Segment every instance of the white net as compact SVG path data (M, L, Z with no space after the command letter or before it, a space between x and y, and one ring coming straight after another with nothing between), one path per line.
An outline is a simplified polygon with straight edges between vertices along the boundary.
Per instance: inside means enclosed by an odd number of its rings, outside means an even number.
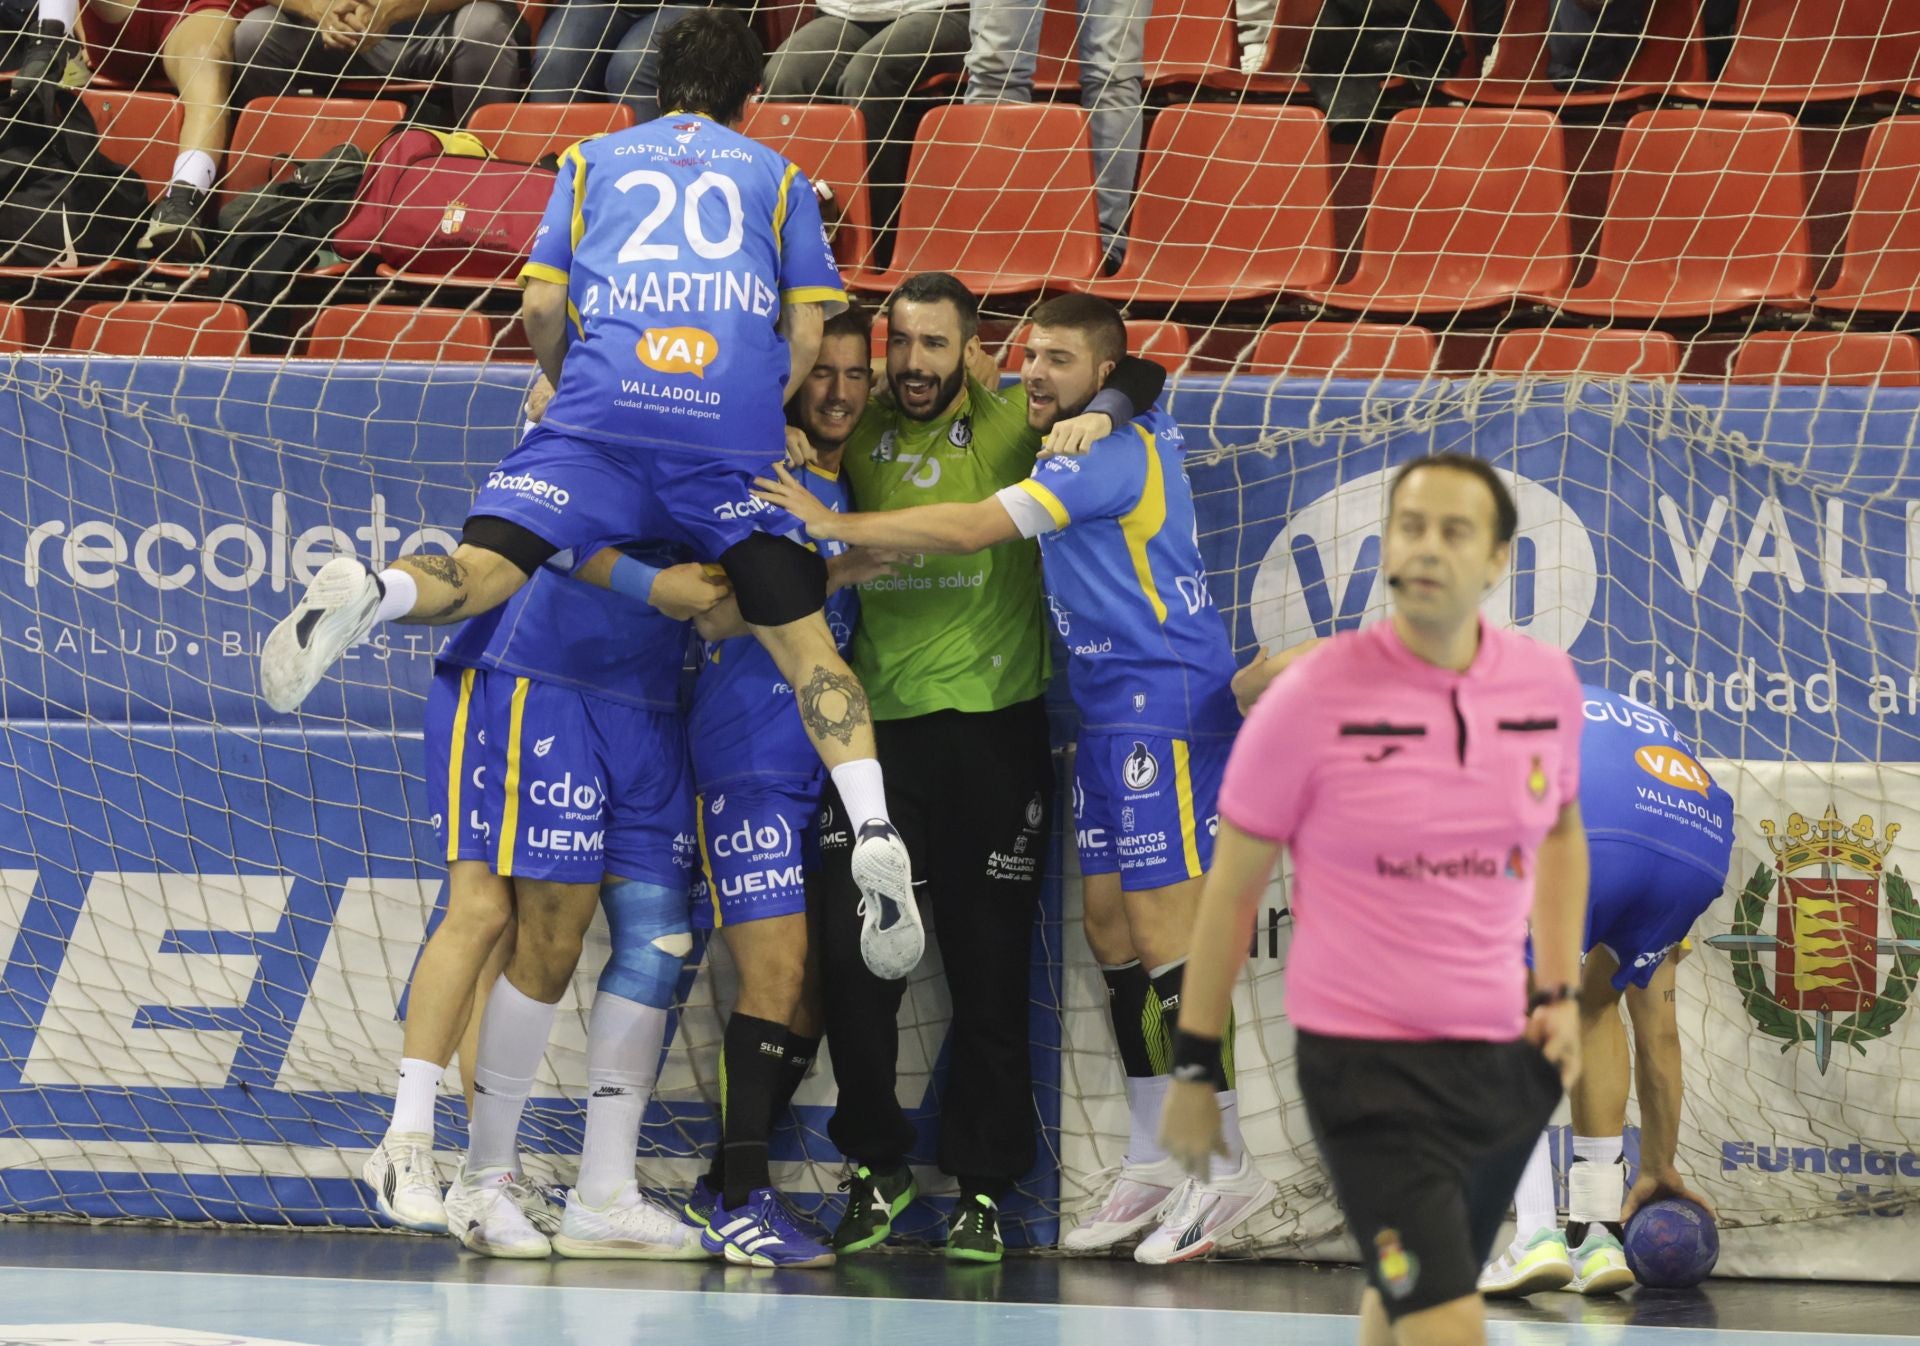
M878 297L908 270L952 269L986 297L989 341L1013 338L1037 290L1088 287L1126 306L1137 346L1176 372L1171 409L1187 428L1207 559L1241 653L1350 625L1381 609L1375 537L1386 470L1427 447L1474 449L1521 478L1522 544L1495 613L1572 651L1589 678L1656 703L1699 741L1738 803L1736 868L1680 977L1691 1083L1681 1162L1722 1207L1733 1271L1908 1276L1892 1219L1920 1181L1920 1041L1907 1010L1920 960L1920 920L1903 879L1916 748L1912 444L1920 343L1906 328L1920 290L1920 119L1899 116L1916 75L1920 22L1899 6L1805 0L1607 5L1607 32L1581 6L1547 1L1094 4L1083 11L976 5L993 41L928 30L893 103L842 83L850 62L777 60L747 128L834 189L837 251L854 287ZM434 638L398 630L348 663L294 722L266 716L253 693L258 640L335 549L377 559L450 546L477 481L511 447L531 366L510 280L551 187L540 160L635 117L638 37L559 26L565 6L480 21L377 72L273 45L274 11L187 17L232 32L231 124L210 132L152 59L188 22L157 36L87 0L85 44L15 43L19 95L0 116L0 344L12 354L0 407L0 1212L364 1226L359 1160L384 1128L407 982L443 888L425 828L418 726ZM1033 980L1043 1164L1012 1209L1020 1234L1046 1242L1119 1158L1126 1128L1100 982L1078 933L1071 872L1051 899ZM1271 900L1239 1004L1241 1108L1254 1154L1281 1197L1251 1228L1256 1252L1338 1252L1338 1226L1291 1088L1283 888ZM719 956L693 979L641 1157L649 1181L683 1187L713 1139L714 1056L731 974ZM564 1178L580 1139L584 999L571 997L528 1118L536 1175ZM931 1122L947 1012L933 955L902 1010L902 1102ZM776 1177L801 1193L831 1194L840 1164L824 1134L833 1084L818 1070L776 1144ZM433 167L373 202L359 160L415 125L468 128L494 160L435 139ZM181 219L161 210L199 135L225 139L224 177ZM1795 814L1817 829L1831 808L1857 844L1787 846ZM79 55L93 67L74 109L49 88ZM443 1146L464 1130L455 1079L439 1113ZM1127 78L1127 42L1146 53L1142 86Z

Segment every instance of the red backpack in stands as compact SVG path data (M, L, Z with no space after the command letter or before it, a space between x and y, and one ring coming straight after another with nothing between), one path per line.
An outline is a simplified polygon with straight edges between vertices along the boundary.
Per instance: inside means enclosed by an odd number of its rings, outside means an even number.
M473 135L409 128L389 136L370 155L353 212L334 235L334 247L345 258L370 254L402 271L484 281L511 281L525 260L551 194L556 174L548 168L495 160Z

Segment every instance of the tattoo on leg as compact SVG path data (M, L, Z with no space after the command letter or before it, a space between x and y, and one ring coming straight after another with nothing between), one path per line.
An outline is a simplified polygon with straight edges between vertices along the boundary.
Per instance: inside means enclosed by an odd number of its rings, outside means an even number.
M417 577L453 588L455 592L452 599L439 608L412 617L411 622L430 625L443 624L462 619L468 599L465 589L468 578L465 567L453 556L434 553L422 553L406 557L395 564L406 569Z
M856 730L869 721L868 701L863 688L855 678L824 668L816 668L811 678L798 692L798 703L805 726L816 738L831 738L843 744L850 743Z

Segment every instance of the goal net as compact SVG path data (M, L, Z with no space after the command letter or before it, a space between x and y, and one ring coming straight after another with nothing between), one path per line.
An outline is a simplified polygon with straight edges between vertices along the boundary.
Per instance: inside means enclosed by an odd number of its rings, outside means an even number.
M1077 65L1069 7L1040 11L1034 104L965 102L930 57L920 101L894 130L897 184L867 166L873 126L838 98L756 105L747 128L835 189L836 249L851 282L873 300L906 270L951 269L984 295L984 338L1016 372L1020 330L1038 291L1095 288L1126 307L1134 348L1168 366L1213 589L1242 657L1380 616L1379 527L1392 468L1430 450L1469 449L1512 474L1522 520L1512 577L1487 599L1491 617L1570 650L1586 678L1666 711L1735 799L1736 861L1678 973L1688 1084L1680 1166L1720 1207L1729 1273L1911 1279L1901 1216L1920 1193L1920 909L1910 889L1920 784L1920 527L1913 465L1920 341L1901 328L1920 300L1920 119L1895 116L1920 54L1920 27L1885 5L1748 0L1738 33L1704 33L1692 0L1654 0L1646 36L1550 32L1547 0L1512 0L1496 45L1469 2L1341 4L1161 0L1146 23L1145 108L1115 119L1104 77ZM35 207L0 154L0 289L0 731L0 1215L371 1227L359 1164L384 1131L413 967L446 902L422 785L422 708L438 634L394 626L354 653L294 717L271 716L255 694L259 642L326 558L450 550L476 486L515 442L533 369L510 275L538 214L498 179L622 120L617 103L488 103L456 116L441 90L310 86L238 109L202 263L140 246L182 140L181 104L162 83L129 90L95 74L75 114L132 178L70 159L26 98L0 112L7 143L78 186ZM1128 1125L1101 980L1081 936L1072 832L1054 838L1031 981L1039 1163L1006 1206L1013 1243L1050 1246L1122 1160ZM1239 1247L1257 1256L1350 1256L1297 1100L1283 996L1290 925L1284 880L1263 904L1237 1005L1240 1112L1254 1160L1280 1190ZM717 946L692 965L639 1160L646 1183L686 1187L716 1140L717 1051L735 978ZM597 928L562 1012L522 1135L533 1177L569 1179L583 1119L585 1011L607 945ZM379 220L340 227L355 186L349 144L377 157L398 127L463 121L498 158L439 164ZM901 1010L900 1088L931 1193L949 1014L936 941ZM842 1163L825 1135L834 1099L830 1044L775 1141L775 1179L830 1217ZM457 1070L439 1100L437 1143L450 1158L466 1131ZM288 199L326 196L330 170L349 181L333 215ZM904 1232L938 1238L939 1210L922 1202ZM1682 808L1706 799L1651 779Z

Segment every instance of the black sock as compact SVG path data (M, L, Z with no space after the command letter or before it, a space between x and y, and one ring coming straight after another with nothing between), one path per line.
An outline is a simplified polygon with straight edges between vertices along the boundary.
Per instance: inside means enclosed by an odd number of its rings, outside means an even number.
M1172 1041L1178 1020L1186 959L1182 959L1152 975L1150 979L1155 998L1146 1018L1149 1045L1156 1067L1155 1074L1169 1074L1172 1063ZM1216 1067L1224 1089L1235 1088L1232 1047L1234 1021L1230 1012L1218 1055Z
M1584 1242L1591 1227L1591 1222L1569 1220L1566 1226L1566 1240L1569 1248L1576 1249ZM1624 1226L1618 1221L1605 1221L1600 1223L1602 1228L1616 1239L1624 1244Z
M1131 1078L1150 1077L1156 1074L1147 1035L1147 1004L1154 994L1153 986L1140 962L1135 960L1116 967L1102 967L1101 972L1107 986L1109 1009L1124 1075Z
M798 1089L810 1071L818 1053L821 1039L817 1037L803 1037L788 1030L785 1036L785 1067L779 1086L773 1095L770 1126L777 1125L781 1115L788 1107Z
M744 1204L752 1191L771 1185L768 1163L768 1135L773 1099L786 1071L786 1028L779 1023L735 1013L729 1019L724 1034L722 1054L722 1146L724 1157L724 1205L731 1211Z

